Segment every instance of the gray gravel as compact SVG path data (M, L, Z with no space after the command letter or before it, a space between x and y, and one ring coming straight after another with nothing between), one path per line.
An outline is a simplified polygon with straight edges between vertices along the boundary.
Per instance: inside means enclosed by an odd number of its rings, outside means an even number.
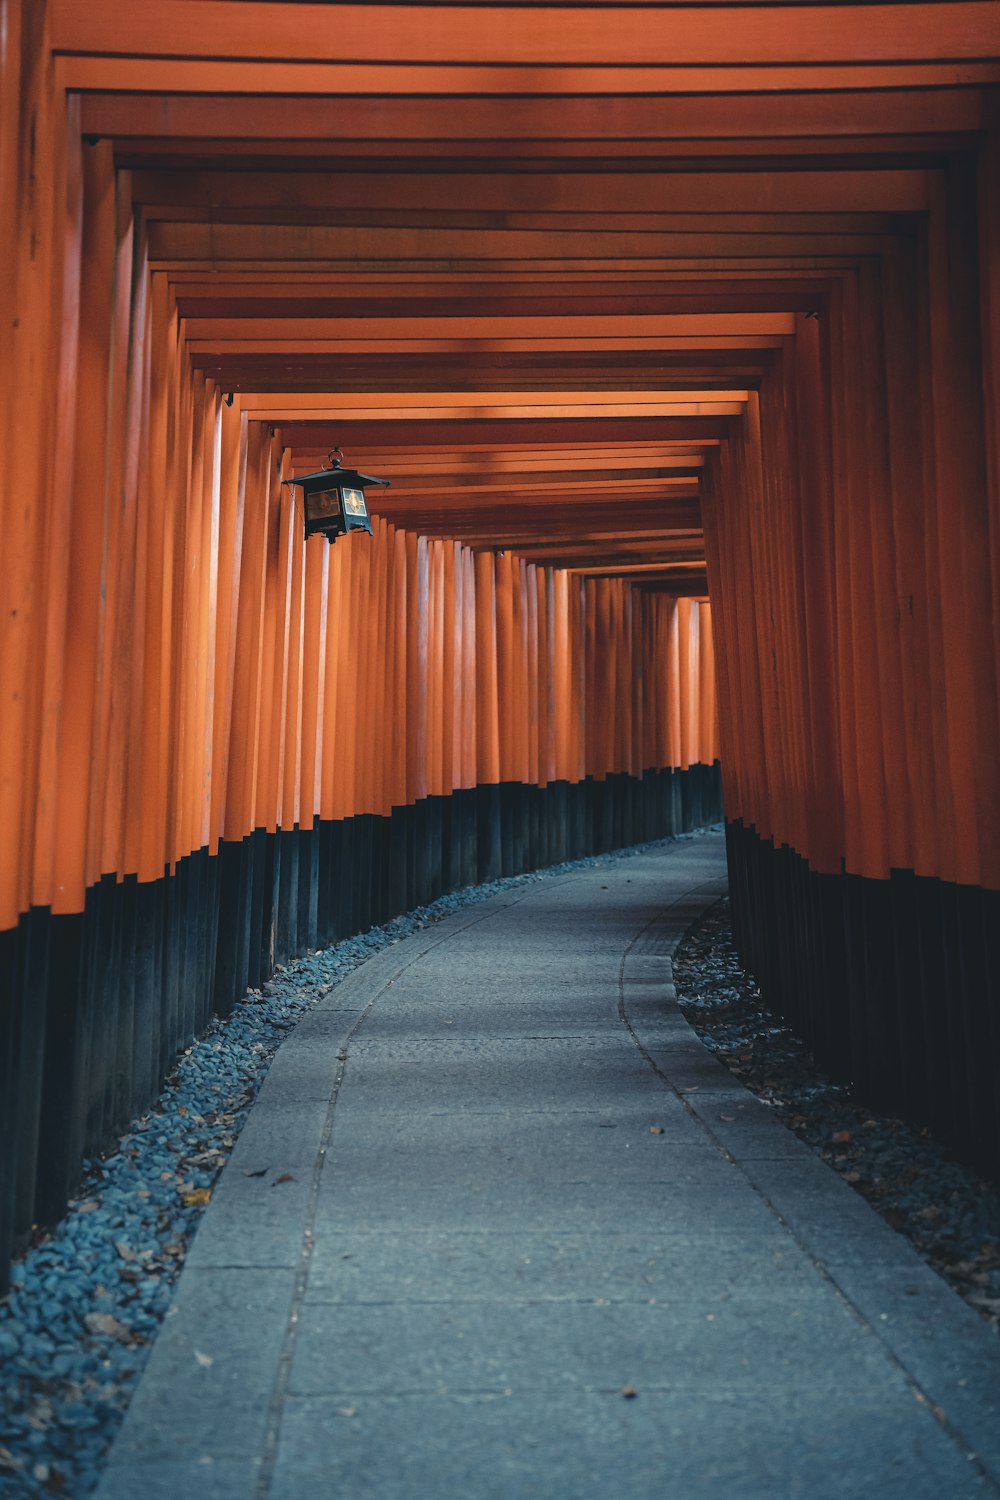
M134 1122L113 1153L87 1163L82 1186L60 1225L33 1244L14 1267L11 1293L0 1305L0 1497L33 1497L57 1494L81 1500L91 1493L164 1315L198 1221L280 1042L301 1017L338 982L376 951L441 918L511 887L638 854L676 841L663 840L460 891L321 952L311 953L277 970L261 990L251 990L226 1021L217 1021L180 1058L154 1108Z
M959 1160L926 1130L877 1112L819 1071L807 1049L768 1007L755 979L742 965L732 939L729 902L725 899L696 923L674 956L674 972L680 1008L703 1042L730 1071L843 1176L994 1328L1000 1331L1000 1191Z

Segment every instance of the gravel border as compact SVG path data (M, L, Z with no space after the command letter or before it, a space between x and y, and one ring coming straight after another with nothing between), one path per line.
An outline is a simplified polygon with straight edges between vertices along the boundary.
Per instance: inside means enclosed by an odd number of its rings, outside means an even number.
M729 900L724 898L692 926L672 960L680 1008L706 1047L869 1202L992 1327L1000 1334L1000 1188L985 1180L924 1129L876 1112L821 1072L802 1042L767 1006L755 978L742 965L733 942Z
M511 888L630 857L701 836L693 832L454 892L370 931L280 966L260 990L251 990L225 1021L215 1020L204 1035L182 1053L154 1107L133 1123L112 1154L86 1163L83 1182L64 1219L49 1233L41 1234L12 1268L12 1290L0 1306L0 1498L60 1495L80 1500L91 1494L170 1301L191 1238L280 1042L306 1012L369 956L433 922Z

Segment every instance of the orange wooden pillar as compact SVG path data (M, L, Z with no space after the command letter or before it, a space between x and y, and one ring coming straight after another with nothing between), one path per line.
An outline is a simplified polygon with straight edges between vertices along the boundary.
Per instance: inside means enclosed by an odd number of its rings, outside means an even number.
M494 559L492 553L480 552L475 555L476 628L475 633L476 661L476 719L478 815L478 875L481 880L497 879L501 874L500 787L502 772L502 734L499 709L498 608Z
M80 1134L76 1081L70 1068L46 1068L45 1033L57 1024L47 999L48 973L66 959L67 977L73 972L70 942L53 958L48 942L34 943L22 914L50 906L57 881L64 887L62 911L82 912L86 874L87 793L71 812L59 804L60 729L66 693L66 671L77 647L67 626L66 593L70 559L71 492L76 431L75 377L79 344L78 282L81 272L84 196L79 145L74 149L75 110L51 93L46 13L11 4L4 15L5 42L0 51L0 127L9 132L0 144L0 199L8 216L0 227L5 269L1 431L9 461L0 484L0 713L0 1115L9 1168L0 1172L0 1286L13 1237L32 1223L39 1163L47 1178L47 1205L57 1199ZM38 149L59 159L55 174L36 173L29 142L17 133L20 118L33 119ZM92 709L93 675L75 692L70 714L84 725ZM84 623L79 649L85 664L94 648L93 615ZM58 859L61 819L71 842L66 867ZM78 952L82 938L79 916L63 923ZM98 236L104 226L90 193L89 230ZM88 766L72 757L78 788ZM72 1018L64 1004L61 1029L72 1036ZM99 362L102 353L88 339L86 357ZM58 363L63 340L65 365Z

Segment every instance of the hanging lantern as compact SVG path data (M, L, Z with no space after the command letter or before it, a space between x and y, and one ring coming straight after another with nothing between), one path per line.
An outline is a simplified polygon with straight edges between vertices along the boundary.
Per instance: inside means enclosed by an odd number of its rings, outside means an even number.
M342 454L339 449L332 454L329 466L311 474L282 482L302 487L305 506L305 535L323 534L331 544L337 536L353 530L362 530L372 535L372 527L365 495L365 487L373 484L387 487L391 482L341 467Z

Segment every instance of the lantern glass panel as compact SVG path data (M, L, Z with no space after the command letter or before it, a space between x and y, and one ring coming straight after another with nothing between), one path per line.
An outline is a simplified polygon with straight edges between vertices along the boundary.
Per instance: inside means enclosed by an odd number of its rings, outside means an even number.
M368 516L364 493L360 489L344 487L341 492L343 499L344 512L348 516L366 520Z
M337 488L326 490L314 491L306 495L306 513L309 520L321 520L334 516L339 517L341 512L340 501L340 493Z

